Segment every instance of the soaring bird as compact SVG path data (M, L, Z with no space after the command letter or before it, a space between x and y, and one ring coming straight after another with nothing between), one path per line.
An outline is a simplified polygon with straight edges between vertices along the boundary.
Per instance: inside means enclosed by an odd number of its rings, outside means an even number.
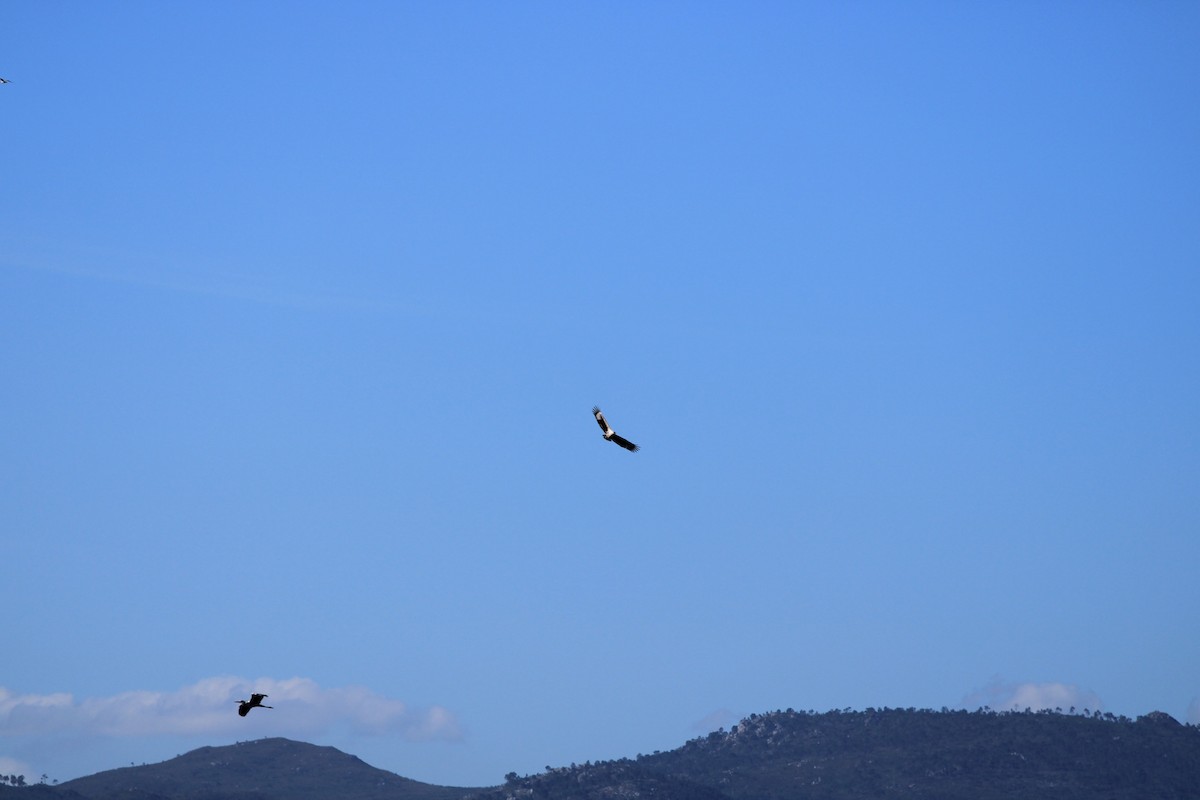
M268 708L274 708L262 704L262 700L269 695L258 693L253 693L249 700L235 701L239 703L238 714L244 717L248 714L251 709L255 707Z
M603 438L616 444L632 452L636 452L640 447L617 434L613 431L606 421L601 411L598 407L594 407L593 412L595 419L603 431Z
M0 84L6 84L11 83L11 81L2 77L0 77Z

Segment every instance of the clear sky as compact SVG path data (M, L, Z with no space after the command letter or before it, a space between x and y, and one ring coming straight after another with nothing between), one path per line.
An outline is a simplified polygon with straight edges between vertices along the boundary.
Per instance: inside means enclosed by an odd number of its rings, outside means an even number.
M245 739L279 735L338 747L412 779L478 786L564 764L666 750L746 714L784 708L1071 706L1200 722L1200 11L1197 3L50 2L17 0L0 17L0 279L0 614L0 771L63 779ZM590 413L595 404L640 453L606 444ZM275 708L237 717L233 700L264 690Z

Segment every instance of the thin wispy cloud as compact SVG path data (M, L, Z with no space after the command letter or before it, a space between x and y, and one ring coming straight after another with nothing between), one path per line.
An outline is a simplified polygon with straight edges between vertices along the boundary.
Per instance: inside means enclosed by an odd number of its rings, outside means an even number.
M247 272L235 272L212 265L191 268L181 267L171 259L152 259L131 255L86 251L77 253L20 257L6 256L0 266L24 271L46 273L105 283L136 287L178 294L185 294L312 311L361 311L423 313L428 304L401 302L384 294L338 289L293 286Z
M965 697L962 706L969 708L986 706L996 710L1025 710L1059 709L1068 710L1073 707L1081 711L1085 709L1095 711L1103 708L1103 702L1095 692L1070 684L1055 682L1034 682L1014 683L996 679L981 689L975 691Z
M289 735L313 735L341 729L357 735L379 736L398 735L412 741L459 741L464 735L454 714L441 706L415 707L358 686L325 688L310 679L298 677L283 679L262 678L254 680L230 676L207 678L173 691L134 690L106 697L77 699L69 694L18 694L0 686L0 736L60 734L121 737L156 735L190 736L275 731ZM247 719L237 716L235 702L256 691L269 695L270 710L254 710Z
M740 717L732 711L726 708L721 708L713 711L704 717L692 723L690 727L694 731L705 733L711 732L727 726L733 725L739 721Z

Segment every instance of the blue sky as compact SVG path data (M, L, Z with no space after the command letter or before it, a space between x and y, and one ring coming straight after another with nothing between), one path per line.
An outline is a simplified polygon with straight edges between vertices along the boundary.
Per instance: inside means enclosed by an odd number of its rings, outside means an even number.
M0 769L61 779L266 735L330 744L413 779L460 786L499 783L505 773L667 749L745 714L783 708L1083 706L1134 716L1158 709L1200 723L1200 503L1200 50L1200 8L1191 3L10 3L0 33L0 249L0 498L5 576L0 583ZM595 403L642 451L633 455L603 441L589 411ZM237 718L232 700L267 690L276 708Z

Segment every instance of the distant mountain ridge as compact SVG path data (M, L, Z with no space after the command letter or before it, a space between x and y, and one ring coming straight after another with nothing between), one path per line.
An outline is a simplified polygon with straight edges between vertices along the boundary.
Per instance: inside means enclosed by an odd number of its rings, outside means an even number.
M595 764L576 765L522 778L510 775L505 787L476 794L472 800L610 800L614 798L652 798L656 800L712 800L714 791L726 800L846 800L862 798L933 798L937 800L1004 800L1040 798L1059 800L1195 800L1200 797L1200 728L1183 725L1159 711L1134 720L1106 715L1079 715L1049 712L935 711L889 709L860 711L835 711L824 713L785 711L750 716L727 732L720 730L668 752Z
M688 742L675 750L611 761L563 767L524 777L509 773L503 786L478 789L427 785L369 765L334 748L276 738L198 749L159 764L110 770L55 786L37 785L21 788L0 786L0 800L254 800L678 800L846 800L862 798L927 798L931 800L1144 800L1195 800L1200 797L1200 730L1157 711L1134 720L1110 715L1043 712L941 711L884 708L863 711L797 712L791 710L751 715L728 731L721 730Z
M344 798L348 800L457 800L474 789L438 786L415 781L377 768L339 750L281 738L267 738L219 747L203 747L158 764L116 769L62 783L56 788L92 800L105 800L116 797L149 800L315 800L319 798Z

